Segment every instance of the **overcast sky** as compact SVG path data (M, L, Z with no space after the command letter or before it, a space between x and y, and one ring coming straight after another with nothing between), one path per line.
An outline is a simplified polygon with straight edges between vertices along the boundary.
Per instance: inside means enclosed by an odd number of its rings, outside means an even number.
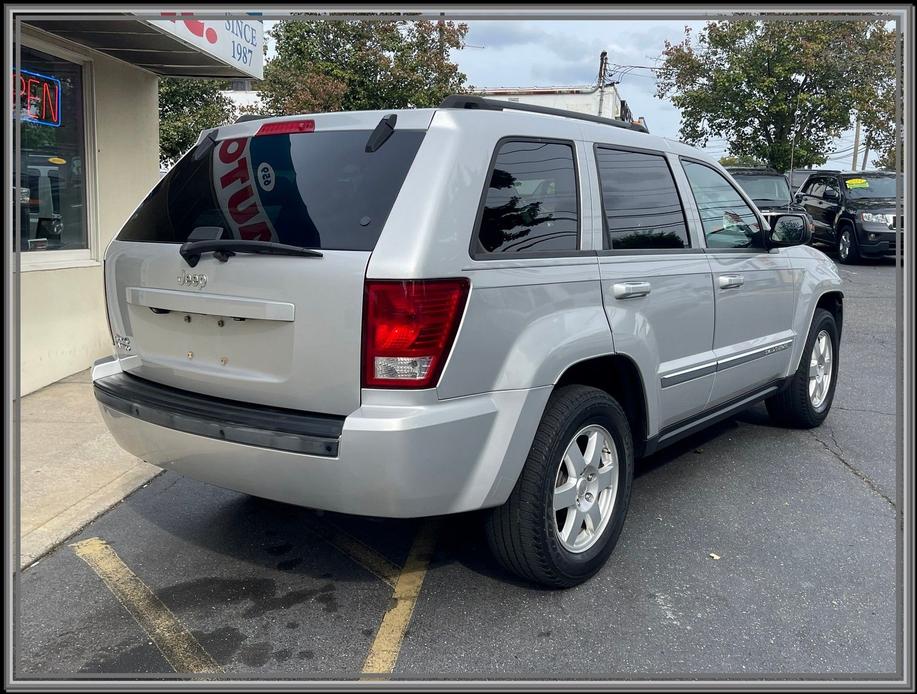
M704 22L635 20L536 20L470 21L465 49L454 52L453 58L475 88L590 85L596 82L601 50L607 51L610 64L654 67L667 40L675 42L683 38L685 26L700 29ZM621 97L627 101L634 115L644 117L651 132L678 139L680 112L667 100L655 98L655 75L650 69L636 68L623 75L619 72L611 77L621 80L618 86ZM827 166L850 169L854 134L850 130L835 143L835 153L829 159ZM708 153L718 157L726 153L727 143L720 139L711 139L707 147ZM274 22L265 22L266 31Z

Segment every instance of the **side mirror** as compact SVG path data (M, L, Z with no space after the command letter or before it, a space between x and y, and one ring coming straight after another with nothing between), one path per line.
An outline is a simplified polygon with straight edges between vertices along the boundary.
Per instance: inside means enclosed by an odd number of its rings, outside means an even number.
M794 198L797 203L801 203L803 200L803 194L800 192L796 192Z
M807 244L812 239L807 218L801 214L783 214L770 219L770 230L765 233L767 248L787 247Z

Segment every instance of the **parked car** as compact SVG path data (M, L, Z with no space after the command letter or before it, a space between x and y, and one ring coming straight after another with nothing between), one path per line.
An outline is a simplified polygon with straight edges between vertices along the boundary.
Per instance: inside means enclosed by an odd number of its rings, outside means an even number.
M896 230L903 228L903 220L896 217L897 182L895 173L882 171L818 173L809 177L796 195L796 199L813 217L815 223L814 240L836 247L839 260L843 263L855 263L862 259L894 255L896 251Z
M338 512L387 517L421 517L489 509L486 535L499 562L522 577L549 586L573 586L597 572L619 539L629 502L635 460L763 400L780 425L815 428L827 417L835 391L842 323L842 287L833 262L811 247L803 215L786 213L766 224L759 210L719 164L699 151L622 122L528 105L456 95L434 109L332 113L251 120L207 131L150 193L106 250L104 275L115 355L94 365L92 379L104 421L122 447L143 460L206 482L274 500Z
M752 200L768 221L772 218L788 212L794 212L805 215L810 235L814 230L814 222L809 214L799 203L795 202L787 176L774 169L766 167L725 167L730 173Z

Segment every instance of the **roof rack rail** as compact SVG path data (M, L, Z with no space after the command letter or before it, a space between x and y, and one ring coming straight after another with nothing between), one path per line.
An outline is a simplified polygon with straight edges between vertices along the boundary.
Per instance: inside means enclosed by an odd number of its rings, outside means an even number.
M239 116L234 122L234 124L244 123L250 121L259 120L276 117L272 115L265 115L249 113Z
M551 115L582 120L598 123L645 133L649 132L645 125L566 110L521 103L490 99L472 95L450 95L441 102L439 108L476 109L485 110L514 110Z

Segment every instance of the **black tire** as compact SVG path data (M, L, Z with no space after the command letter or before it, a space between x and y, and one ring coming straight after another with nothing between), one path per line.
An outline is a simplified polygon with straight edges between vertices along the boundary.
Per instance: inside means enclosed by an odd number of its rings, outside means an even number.
M845 224L838 229L837 246L837 253L839 261L844 264L855 264L860 262L862 258L859 249L855 231L853 227L848 224ZM847 239L847 246L844 245L845 234ZM845 253L845 246L848 250Z
M839 370L839 343L837 326L833 315L825 309L817 308L813 317L813 321L799 365L786 388L766 401L766 406L772 420L776 423L788 427L806 429L819 426L828 415L833 401ZM814 406L809 394L809 374L810 362L817 337L824 330L831 341L832 357L832 371L828 391L823 401L818 407Z
M588 579L602 567L616 544L624 523L631 491L634 462L633 444L628 419L618 402L602 390L579 385L560 387L551 395L519 479L505 504L492 510L485 524L485 533L493 554L507 570L525 579L547 587L562 588L574 586ZM617 496L604 529L591 547L578 554L568 550L557 537L553 499L557 471L566 449L577 433L590 424L597 424L607 430L615 444L618 460Z

